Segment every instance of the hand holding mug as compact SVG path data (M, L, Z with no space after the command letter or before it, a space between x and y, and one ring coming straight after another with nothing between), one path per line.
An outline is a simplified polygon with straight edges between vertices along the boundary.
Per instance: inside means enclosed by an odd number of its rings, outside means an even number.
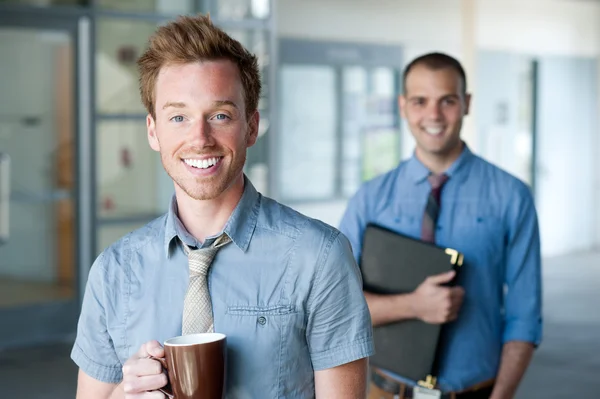
M161 363L155 358L164 358L165 352L163 348L158 342L154 340L143 344L137 353L127 360L123 367L123 388L125 395L125 399L131 399L143 397L145 399L164 399L165 395L158 390L168 384L167 376L163 371Z
M226 350L226 335L218 333L203 333L201 334L193 334L176 337L167 340L164 344L164 358L149 359L155 361L159 361L163 370L168 376L169 384L158 389L169 399L223 399L225 395Z

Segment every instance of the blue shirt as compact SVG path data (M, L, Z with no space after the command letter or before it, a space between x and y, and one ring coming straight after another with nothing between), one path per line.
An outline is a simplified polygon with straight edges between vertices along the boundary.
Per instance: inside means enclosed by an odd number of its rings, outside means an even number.
M458 391L495 377L498 370L503 344L513 340L530 342L539 345L541 338L541 275L540 244L537 217L530 191L524 183L495 166L474 155L466 146L461 155L446 172L449 178L442 190L436 240L438 245L455 248L465 256L458 282L465 290L465 298L457 320L449 324L440 363L439 384L443 391ZM351 200L339 228L350 240L356 259L360 259L363 233L367 223L372 222L419 239L423 214L431 186L426 178L430 172L414 155L395 169L364 184Z
M314 398L314 371L330 368L374 354L370 316L362 290L362 281L349 244L345 237L332 227L304 216L258 193L246 178L244 194L223 230L233 241L219 251L210 268L209 285L213 307L215 331L226 334L228 348L227 397L236 399L257 398ZM72 351L72 359L89 376L109 384L122 381L122 366L145 342L155 339L160 342L182 333L183 305L189 279L188 261L178 240L190 246L202 246L184 228L177 216L176 203L173 199L169 212L164 216L129 234L105 250L97 259L91 269L83 302L76 341ZM203 246L209 246L219 234L204 241Z

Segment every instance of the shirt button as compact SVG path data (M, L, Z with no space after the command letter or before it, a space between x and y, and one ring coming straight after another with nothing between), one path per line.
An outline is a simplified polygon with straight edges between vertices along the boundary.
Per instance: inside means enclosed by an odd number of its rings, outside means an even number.
M263 316L259 316L257 320L260 325L265 325L267 321L267 319Z

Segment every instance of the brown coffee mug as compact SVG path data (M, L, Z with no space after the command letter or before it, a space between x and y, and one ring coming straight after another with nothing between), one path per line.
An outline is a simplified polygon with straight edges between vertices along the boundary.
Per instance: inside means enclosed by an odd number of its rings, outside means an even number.
M154 358L160 361L168 376L168 384L160 390L170 399L221 399L225 398L226 358L226 335L219 333L205 333L201 334L193 334L176 337L164 341L165 359Z

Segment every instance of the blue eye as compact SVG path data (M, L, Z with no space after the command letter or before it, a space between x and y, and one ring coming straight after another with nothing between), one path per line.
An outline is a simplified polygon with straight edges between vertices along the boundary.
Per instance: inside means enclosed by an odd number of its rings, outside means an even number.
M175 116L170 119L171 121L176 122L183 122L184 120L183 116L177 115L179 116Z
M229 118L226 114L224 114L220 113L222 114L218 114L214 117L218 120L225 120Z

